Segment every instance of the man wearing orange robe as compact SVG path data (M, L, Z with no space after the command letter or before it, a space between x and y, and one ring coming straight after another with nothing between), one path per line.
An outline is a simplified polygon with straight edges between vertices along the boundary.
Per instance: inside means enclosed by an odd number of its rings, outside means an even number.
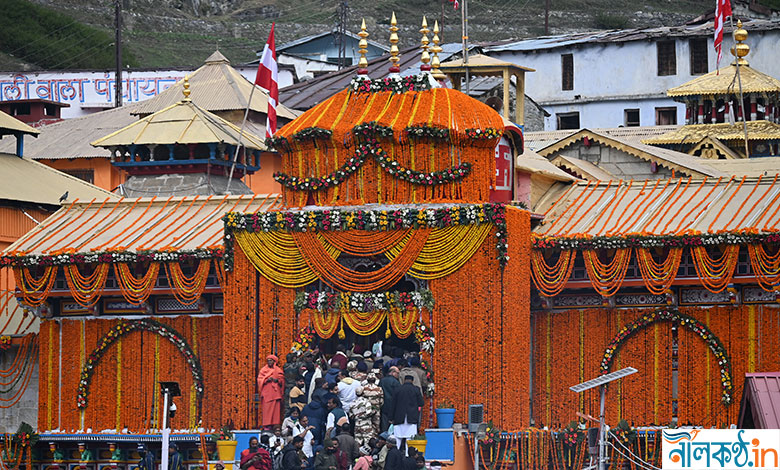
M267 356L267 365L260 370L257 380L260 394L262 409L262 423L263 427L272 427L276 425L280 425L282 421L282 406L283 394L285 386L284 371L277 365L278 357L272 354Z

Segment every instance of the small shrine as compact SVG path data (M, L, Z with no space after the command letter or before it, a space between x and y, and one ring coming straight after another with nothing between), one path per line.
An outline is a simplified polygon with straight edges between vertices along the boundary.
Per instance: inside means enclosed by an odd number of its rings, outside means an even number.
M111 163L130 174L123 186L124 194L131 197L156 195L161 196L222 194L228 186L228 178L232 178L230 188L231 194L251 194L249 187L240 180L244 175L251 174L260 169L260 152L267 148L259 137L200 107L191 100L188 79L185 78L182 89L183 99L128 126L93 142L92 146L109 148L112 153Z
M751 67L746 58L751 49L745 42L748 34L739 21L733 35L736 45L730 50L735 60L728 66L711 72L667 91L667 95L686 105L686 123L678 129L656 137L645 139L643 143L681 150L701 158L722 159L773 156L780 156L780 81ZM740 94L744 100L740 104Z

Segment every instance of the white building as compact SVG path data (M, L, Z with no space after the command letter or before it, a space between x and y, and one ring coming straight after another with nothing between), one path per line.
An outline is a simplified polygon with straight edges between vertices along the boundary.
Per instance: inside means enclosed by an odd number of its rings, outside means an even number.
M545 118L545 130L683 124L685 120L685 106L665 96L667 89L678 86L698 76L716 69L716 57L713 46L712 22L701 25L606 31L536 38L482 47L485 54L537 70L526 77L526 93L551 114ZM750 65L774 77L780 77L780 19L746 21L743 26L751 33L747 42L751 49ZM722 67L728 65L733 58L727 50L733 45L730 27L725 30Z

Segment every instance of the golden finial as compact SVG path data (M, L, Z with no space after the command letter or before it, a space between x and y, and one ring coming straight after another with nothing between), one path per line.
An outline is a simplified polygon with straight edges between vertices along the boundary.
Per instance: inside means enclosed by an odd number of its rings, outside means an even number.
M735 46L731 48L731 52L737 59L739 66L748 65L748 61L744 59L748 54L750 50L750 46L744 43L748 36L748 32L744 29L743 29L741 20L737 20L737 28L732 32L733 37L736 42Z
M190 95L189 82L188 75L184 77L183 88L184 101L191 101L189 97Z
M358 74L364 75L368 73L367 66L368 66L368 62L366 58L368 41L367 40L369 33L367 32L365 19L362 19L361 30L358 34L360 38L358 45L359 49L360 58L358 62Z
M390 71L392 73L400 73L400 67L397 65L400 61L399 54L399 50L397 45L399 41L397 33L398 30L396 17L393 11L390 23L391 24L390 29L391 32L389 41L391 45L390 50L390 59L391 64Z
M422 27L419 32L422 34L421 43L422 54L421 55L421 60L422 64L421 69L423 71L430 71L431 67L429 64L430 60L429 49L429 40L427 35L431 31L428 27L427 20L424 15L422 22Z
M440 62L438 54L443 51L442 47L438 45L440 41L438 34L439 34L439 29L438 20L436 20L434 25L433 32L433 37L432 39L433 45L430 49L433 54L431 60L432 76L437 80L442 80L446 78L439 68Z

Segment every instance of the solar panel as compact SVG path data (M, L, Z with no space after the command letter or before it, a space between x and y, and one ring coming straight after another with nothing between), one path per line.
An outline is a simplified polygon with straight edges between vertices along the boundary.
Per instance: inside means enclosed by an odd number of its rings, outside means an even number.
M604 375L570 387L570 390L579 393L589 389L594 388L637 372L637 369L632 367L629 367Z

